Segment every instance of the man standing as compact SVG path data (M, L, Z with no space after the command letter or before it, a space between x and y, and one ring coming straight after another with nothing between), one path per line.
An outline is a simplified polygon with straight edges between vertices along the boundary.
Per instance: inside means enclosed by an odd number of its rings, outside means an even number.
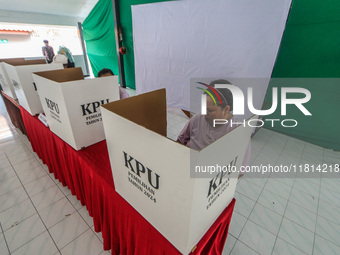
M49 43L48 40L44 40L43 43L44 41L45 46L42 47L42 52L44 56L45 56L48 63L51 63L53 61L53 57L55 56L53 48L50 45L49 47Z

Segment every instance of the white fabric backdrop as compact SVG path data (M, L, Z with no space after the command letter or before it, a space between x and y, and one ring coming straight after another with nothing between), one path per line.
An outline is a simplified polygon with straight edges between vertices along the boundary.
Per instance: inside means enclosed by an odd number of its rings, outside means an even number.
M190 78L228 79L239 78L270 78L277 54L292 0L185 0L132 6L135 63L136 85L137 94L143 93L165 87L167 91L167 103L174 107L190 110ZM268 79L262 79L266 82L256 82L254 100L256 109L261 108L268 85ZM235 84L245 92L249 82L246 84Z

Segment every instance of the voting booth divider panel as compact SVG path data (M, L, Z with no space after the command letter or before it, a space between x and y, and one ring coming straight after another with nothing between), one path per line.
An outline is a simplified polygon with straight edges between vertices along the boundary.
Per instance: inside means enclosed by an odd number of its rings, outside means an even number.
M214 173L205 178L192 173L197 165L207 165L218 164L222 166L234 164L236 168L241 166L252 131L251 127L238 127L212 144L200 151L191 149L166 137L166 98L165 89L162 89L103 105L102 110L104 128L114 182L116 191L170 242L183 254L188 254L233 199L237 182L238 172Z
M4 63L7 63L13 65L16 63L19 63L25 61L25 59L23 58L9 58L7 59L0 59L0 84L2 88L6 95L7 95L14 99L17 99L17 97L15 93L15 90L8 76L5 68Z
M33 73L33 77L37 87L42 107L46 116L50 129L54 133L76 150L82 149L105 139L100 109L100 105L114 101L119 99L118 76L112 76L90 79L84 79L81 68L71 68L65 69Z
M37 88L33 80L32 73L34 72L45 71L50 70L63 69L63 65L59 63L57 64L46 64L46 61L43 59L38 59L34 60L21 60L23 61L16 60L10 63L4 63L5 68L9 79L15 91L18 100L21 106L27 110L32 116L43 112L38 93Z

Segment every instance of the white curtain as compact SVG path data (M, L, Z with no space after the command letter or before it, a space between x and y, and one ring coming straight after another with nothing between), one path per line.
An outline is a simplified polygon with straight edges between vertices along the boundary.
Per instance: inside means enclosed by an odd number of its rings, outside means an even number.
M184 0L132 6L135 63L136 85L137 94L143 93L165 87L167 91L167 103L174 107L190 110L190 79L202 78L206 81L217 79L227 79L233 82L233 78L263 78L251 85L249 80L243 84L237 84L245 93L246 87L253 86L254 94L254 105L257 110L261 108L278 51L292 0Z

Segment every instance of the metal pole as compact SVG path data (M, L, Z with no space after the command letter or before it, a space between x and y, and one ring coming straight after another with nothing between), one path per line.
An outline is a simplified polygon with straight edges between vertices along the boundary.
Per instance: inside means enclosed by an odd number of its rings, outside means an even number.
M122 44L120 38L119 30L121 26L120 24L119 5L119 0L112 0L113 15L114 21L115 38L116 44L116 48L118 60L119 75L120 81L120 86L124 88L126 88L125 76L124 67L124 63L123 56L119 51L120 47L122 47Z
M86 76L89 76L90 75L88 63L87 59L87 55L86 51L85 44L83 36L82 23L80 22L78 22L78 29L80 37L83 53L85 66L86 72L87 73Z

